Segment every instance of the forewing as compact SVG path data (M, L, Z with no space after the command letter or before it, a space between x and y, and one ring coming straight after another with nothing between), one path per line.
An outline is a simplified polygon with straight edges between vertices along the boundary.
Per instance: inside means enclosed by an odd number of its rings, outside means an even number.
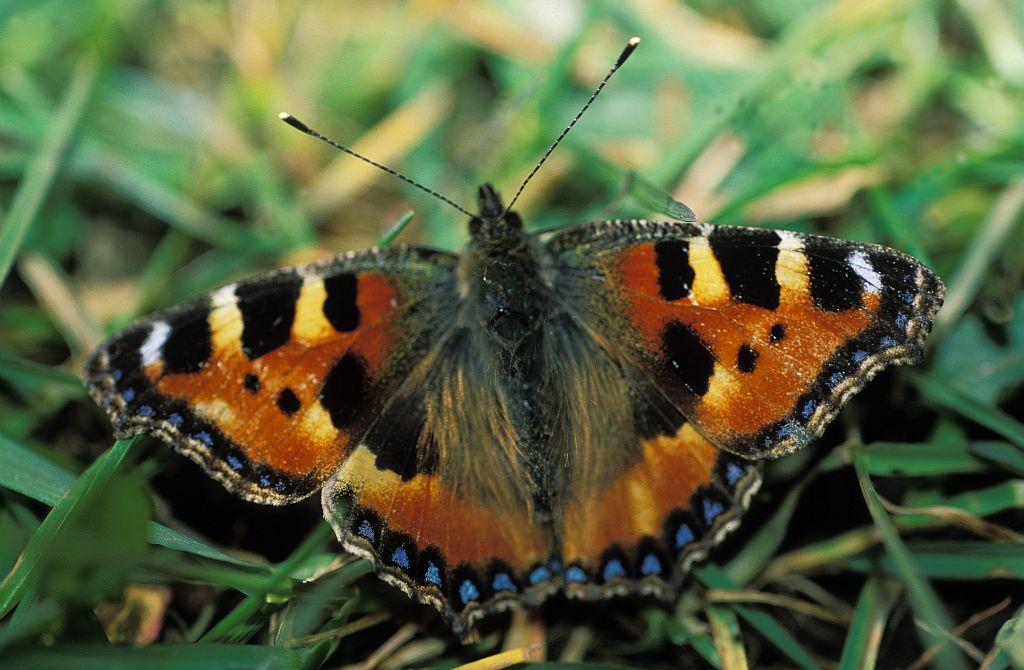
M555 280L556 292L577 317L595 331L615 333L606 345L647 372L664 394L713 445L748 458L776 457L803 447L819 434L847 400L884 366L918 362L935 313L941 305L944 288L940 280L918 260L888 248L784 231L674 223L608 221L571 229L551 239L548 248L560 260Z
M443 326L445 297L454 290L455 256L414 247L396 247L384 250L356 252L330 260L248 279L135 323L102 343L86 366L87 385L93 397L109 414L119 438L145 432L155 434L243 498L262 503L282 504L305 497L320 487L352 452L390 394Z

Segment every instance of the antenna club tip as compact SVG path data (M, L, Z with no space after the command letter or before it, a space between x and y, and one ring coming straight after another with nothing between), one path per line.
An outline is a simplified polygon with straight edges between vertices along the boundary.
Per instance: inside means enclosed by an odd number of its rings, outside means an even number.
M630 38L626 46L623 50L616 62L615 67L616 68L620 67L630 56L640 43L640 37L635 36Z
M278 118L294 128L295 128L305 133L310 133L310 129L303 123L287 112L282 112L278 114Z

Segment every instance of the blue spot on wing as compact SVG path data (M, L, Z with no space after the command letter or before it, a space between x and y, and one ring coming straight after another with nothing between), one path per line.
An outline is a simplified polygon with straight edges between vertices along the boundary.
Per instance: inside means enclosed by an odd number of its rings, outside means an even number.
M137 413L139 416L148 418L154 416L155 412L151 406L147 404L148 405L143 405L138 408Z
M855 363L861 363L868 358L869 354L867 351L861 350L855 350L851 355L851 360Z
M135 391L132 389L127 389L122 393L122 397L125 402L131 402L135 397Z
M677 530L675 536L675 546L678 550L695 539L695 534L688 524L681 524Z
M578 566L571 566L566 570L565 575L566 581L573 583L584 583L588 580L586 573Z
M549 580L552 576L551 570L545 566L539 566L530 572L529 579L531 585L536 585Z
M429 562L424 575L425 581L436 586L442 586L439 569L433 562Z
M709 498L705 497L703 500L703 513L705 522L709 527L716 517L724 511L722 504Z
M178 427L183 423L183 418L180 414L176 413L171 413L168 418L169 421L173 426Z
M743 475L744 471L738 464L729 462L726 466L726 479L727 483L730 487L735 485Z
M607 582L613 579L625 577L626 573L625 569L621 561L617 559L611 559L606 563L602 573L603 580Z
M364 519L357 528L357 534L367 539L371 542L375 542L375 532L373 527L369 520Z
M404 546L399 546L394 551L391 557L391 562L406 570L408 570L410 566L408 555Z
M802 416L805 420L810 418L815 410L817 406L817 401L813 399L808 399L805 403L801 411Z
M459 594L464 604L466 604L479 598L479 592L476 586L469 579L465 579L459 587Z
M881 347L886 348L890 348L895 346L897 342L892 336L886 336L881 339L879 343Z
M496 573L491 584L494 591L507 591L516 592L518 589L507 573Z
M196 433L194 437L208 446L213 446L213 441L212 436L206 431L201 431Z
M661 563L656 556L652 554L648 554L644 558L641 565L641 573L646 576L653 575L660 575L662 571Z
M782 425L776 432L777 439L784 439L801 437L805 432L797 423L790 421ZM768 447L771 447L770 439L768 445Z
M225 459L228 465L234 470L239 471L244 469L245 465L243 461L237 456L233 454L229 454ZM265 486L268 485L262 481L267 477L264 475L261 479L261 484Z

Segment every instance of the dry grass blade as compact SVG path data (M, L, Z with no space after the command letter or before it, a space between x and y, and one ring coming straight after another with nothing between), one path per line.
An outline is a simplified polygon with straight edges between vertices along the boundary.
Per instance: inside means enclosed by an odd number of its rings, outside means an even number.
M309 646L327 639L339 639L382 623L391 619L390 613L384 612L374 612L341 626L291 640L289 646L299 647L304 646Z
M518 665L543 660L542 650L537 647L519 647L480 659L476 661L458 666L455 670L503 670Z
M832 623L843 625L849 624L849 617L812 603L788 596L752 590L744 590L736 591L717 589L709 589L704 597L713 602L739 602L758 603L776 606Z
M415 636L419 629L417 625L410 623L403 626L383 643L369 656L363 662L346 666L342 670L373 670L379 666Z
M907 507L890 502L883 497L878 496L886 510L893 514L912 515L926 515L949 525L959 527L986 539L1002 542L1024 543L1024 535L1004 526L987 521L961 509L949 506Z
M995 605L973 615L968 619L951 630L949 635L977 661L984 662L986 657L973 645L961 639L962 635L978 624L1005 610L1011 604L1012 600L1008 597ZM926 667L942 646L938 643L928 649L905 670L920 670Z
M74 295L70 286L62 272L47 258L35 253L26 253L21 258L18 265L20 275L39 301L46 309L77 358L90 351L97 346L103 336L83 310L81 301Z
M66 93L58 109L43 141L28 164L0 227L0 286L4 283L16 256L48 194L91 95L101 67L101 61L93 54L80 56Z
M737 619L734 613L728 609L709 604L706 608L707 615L710 626L712 637L720 658L723 670L746 670L749 666Z

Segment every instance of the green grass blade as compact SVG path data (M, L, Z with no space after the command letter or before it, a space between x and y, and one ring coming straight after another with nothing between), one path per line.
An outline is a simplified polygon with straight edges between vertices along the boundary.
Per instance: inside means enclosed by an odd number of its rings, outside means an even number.
M15 606L37 572L43 558L54 544L57 536L76 513L88 509L89 503L118 470L128 456L136 438L118 441L92 464L75 482L67 493L53 507L25 548L14 567L0 584L0 619Z
M770 615L763 611L744 605L731 605L733 610L800 667L806 670L816 670L818 666L810 655L790 633ZM707 563L694 571L694 575L703 583L710 588L733 590L739 589L740 585L735 582L718 566L712 563Z
M5 435L0 434L0 486L52 506L65 495L75 482L75 476L41 455Z
M868 200L874 213L891 239L895 241L896 246L919 259L927 264L931 265L927 252L921 244L917 231L913 230L905 217L901 215L888 192L883 187L875 186L867 189Z
M66 494L75 482L75 475L8 437L0 433L0 487L6 488L48 505L53 506ZM150 542L170 549L239 565L252 565L247 561L235 558L203 542L155 522L150 522Z
M775 554L785 538L787 530L800 498L807 486L817 475L817 468L791 488L772 516L757 532L724 568L729 577L739 585L745 585L759 573Z
M911 555L901 538L876 493L859 449L852 450L854 465L863 495L871 516L887 550L887 558L893 562L894 567L906 586L909 599L916 616L928 625L929 629L918 629L925 649L940 643L942 647L935 657L935 666L941 670L966 670L968 666L959 649L949 643L946 637L937 636L932 630L950 631L953 627L952 619L930 585L921 575Z
M137 648L103 645L67 645L51 648L42 647L10 653L0 661L0 670L31 668L38 670L135 670L142 668L149 670L278 670L297 670L302 667L301 654L295 651L279 648L250 645L221 645L162 644L144 648Z
M1024 424L998 408L987 405L960 390L951 382L935 375L923 375L913 374L917 387L929 400L976 422L1000 434L1019 448L1024 449Z
M844 645L838 670L871 670L875 667L879 648L887 620L900 592L899 584L892 582L887 582L872 576L866 580L858 599Z
M1016 668L1024 667L1024 607L1020 607L1015 613L1000 629L996 637L996 645L1001 649L1000 653L1005 656L1008 662L1012 662Z
M278 588L289 580L292 572L332 535L331 527L325 523L318 526L289 558L278 565L257 592L253 593L199 639L203 643L221 640L229 636L263 606L267 593Z
M933 441L927 444L911 443L875 442L862 448L864 463L870 474L878 476L927 477L979 472L984 470L986 466L983 462L972 456L965 440L960 439L955 441Z
M1018 544L977 541L915 541L906 544L907 555L916 573L923 577L971 581L982 581L996 579L1024 580L1024 546ZM903 565L891 554L882 557L880 564L883 569L896 576L902 577ZM855 570L869 572L879 563L865 557L860 557L847 562L848 567Z
M13 616L7 621L6 625L0 626L0 659L10 649L28 642L51 629L53 625L60 617L61 613L59 607L53 602L42 602L29 607L22 606L17 612L20 617Z
M79 59L66 92L49 125L46 135L31 159L13 197L10 209L0 226L0 286L4 283L25 238L44 202L60 168L66 151L71 142L94 87L100 68L100 61L94 56L84 56Z
M960 266L950 282L943 307L936 318L931 338L933 343L942 338L952 325L958 321L973 300L990 270L994 258L1004 250L1006 240L1019 224L1021 213L1024 208L1024 180L1019 180L1007 187L997 200L990 215L981 226L964 255Z
M1020 476L1024 476L1024 454L1021 450L1006 442L994 441L981 441L969 444L970 452L980 458L997 464L1006 470Z
M416 214L412 209L406 212L389 227L377 242L377 247L385 247L391 244L412 220Z
M60 387L62 391L81 396L85 395L85 390L80 379L73 373L63 369L40 364L20 357L9 351L0 349L0 378L10 379L39 384L47 384Z
M241 250L259 249L269 251L275 246L263 237L197 205L183 194L179 193L110 152L95 150L83 151L81 161L88 166L85 176L103 183L154 216L161 219L184 235L204 241L216 247Z

